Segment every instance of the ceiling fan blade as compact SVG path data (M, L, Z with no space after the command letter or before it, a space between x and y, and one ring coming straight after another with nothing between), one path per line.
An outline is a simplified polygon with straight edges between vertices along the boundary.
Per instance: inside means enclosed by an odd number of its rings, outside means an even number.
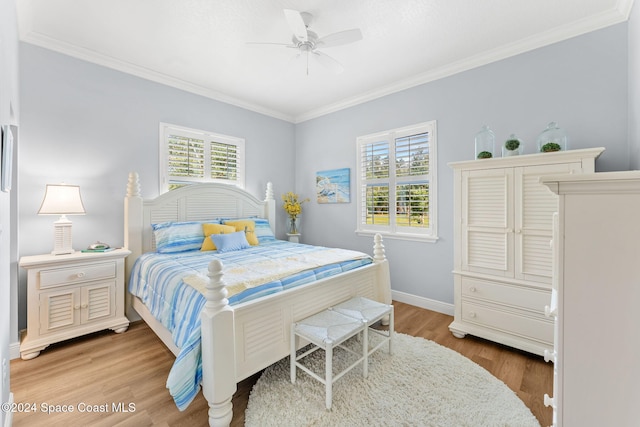
M291 47L298 47L290 43L286 43L268 42L245 42L245 44L250 45L273 45Z
M360 29L352 29L350 30L346 30L330 34L319 39L315 44L319 47L330 47L342 45L358 41L363 38Z
M307 29L301 14L297 11L289 9L284 9L284 13L288 24L296 39L301 42L305 42L308 40Z
M314 50L312 53L319 63L333 72L333 73L338 74L342 73L344 71L344 67L335 59L321 52Z

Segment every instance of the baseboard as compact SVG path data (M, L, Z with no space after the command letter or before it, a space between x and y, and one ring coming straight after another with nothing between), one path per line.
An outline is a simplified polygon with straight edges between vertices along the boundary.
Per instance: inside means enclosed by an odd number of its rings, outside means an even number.
M10 360L16 359L20 358L20 345L19 341L14 343L10 343L9 346L9 354Z
M454 314L454 305L451 304L406 293L392 290L392 299L396 301L416 306L422 308L453 316Z

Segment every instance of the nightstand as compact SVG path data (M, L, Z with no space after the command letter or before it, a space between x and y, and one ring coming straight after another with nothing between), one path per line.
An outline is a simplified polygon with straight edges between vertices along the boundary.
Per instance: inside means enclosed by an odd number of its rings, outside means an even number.
M125 308L124 260L131 252L125 249L116 249L108 252L98 253L77 252L66 255L38 255L21 257L19 265L27 271L27 330L21 342L20 348L21 358L26 360L34 358L50 344L105 329L111 329L119 334L127 330L130 321L124 315Z

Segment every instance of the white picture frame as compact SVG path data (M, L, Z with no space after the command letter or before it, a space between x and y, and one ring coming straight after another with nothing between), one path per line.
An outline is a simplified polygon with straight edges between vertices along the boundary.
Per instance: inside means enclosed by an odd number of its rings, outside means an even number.
M13 148L13 136L10 125L3 125L1 128L1 167L0 186L0 190L4 192L8 192L11 190L12 182Z

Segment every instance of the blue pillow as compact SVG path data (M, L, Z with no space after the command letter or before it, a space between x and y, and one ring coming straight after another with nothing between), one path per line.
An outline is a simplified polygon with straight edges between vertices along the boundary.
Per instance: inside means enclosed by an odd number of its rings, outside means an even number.
M221 234L212 234L210 237L213 241L219 253L241 250L242 249L250 248L250 245L247 240L244 231L233 232L235 233Z
M204 235L202 229L202 223L197 221L191 221L187 222L168 222L152 224L156 245L157 252L162 253L172 253L200 249Z

